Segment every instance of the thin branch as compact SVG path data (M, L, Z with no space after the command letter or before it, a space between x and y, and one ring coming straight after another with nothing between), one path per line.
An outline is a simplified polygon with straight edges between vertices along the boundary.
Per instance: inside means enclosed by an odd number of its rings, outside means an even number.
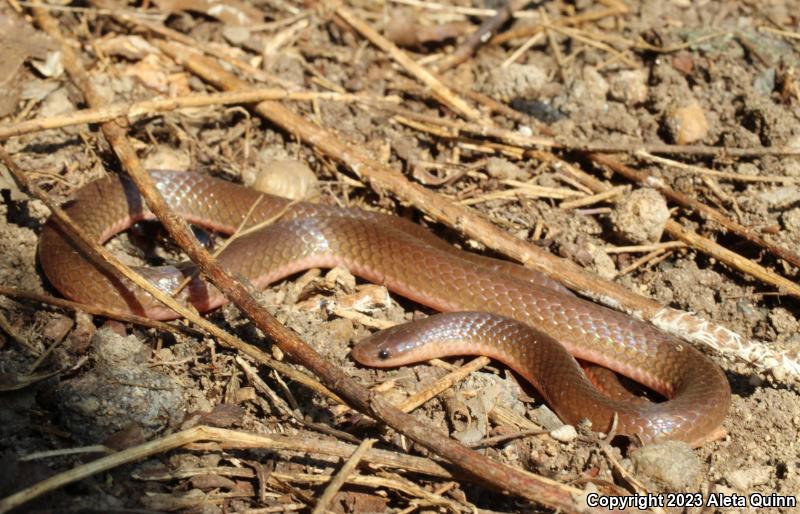
M333 442L324 439L295 437L278 434L254 434L219 428L204 426L198 426L126 449L57 474L0 500L0 514L8 512L46 493L102 472L164 452L194 443L207 442L215 442L222 448L235 449L259 448L274 451L293 451L344 458L353 453L355 446L349 443ZM452 474L438 464L428 459L402 455L383 450L369 449L362 457L364 461L374 464L404 469L441 478L453 478Z
M439 74L451 68L458 66L474 55L480 47L487 43L508 21L512 17L514 12L522 8L529 0L506 0L505 4L497 10L495 15L483 21L478 29L471 34L447 57L438 63L435 68Z
M2 295L14 298L31 300L59 307L85 312L90 314L132 323L138 325L146 327L174 333L184 333L192 335L199 334L196 330L186 326L170 324L144 317L112 311L97 306L82 304L54 297L47 295L0 285L0 295ZM0 158L5 161L4 156L0 152Z
M460 115L471 120L478 120L482 118L481 113L455 94L434 75L411 58L402 50L393 43L382 36L376 31L347 8L341 6L336 9L335 13L376 46L388 54L410 73L431 89L437 98Z
M325 514L328 507L336 495L366 454L377 440L368 438L363 440L353 453L337 473L331 480L312 511L312 514Z
M272 88L261 88L248 91L229 92L206 94L198 94L181 97L149 100L132 103L117 103L96 108L80 110L62 115L25 121L0 127L0 140L19 135L82 124L105 122L123 117L132 120L138 117L160 112L216 105L223 105L258 102L264 100L290 100L295 101L328 100L348 102L381 103L379 102L398 103L399 97L368 97L364 95L309 91L299 92L289 92Z

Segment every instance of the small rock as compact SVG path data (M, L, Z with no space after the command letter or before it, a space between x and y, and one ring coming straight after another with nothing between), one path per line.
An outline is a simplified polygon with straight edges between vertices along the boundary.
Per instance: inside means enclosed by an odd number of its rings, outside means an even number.
M782 307L776 307L770 312L769 317L770 322L775 329L780 334L796 333L800 327L800 324L788 310Z
M576 439L578 435L577 431L574 426L570 425L562 425L562 426L550 431L549 434L552 438L560 442L564 443L568 443Z
M323 324L326 333L330 335L330 339L334 341L351 342L355 339L356 333L354 325L352 320L345 318L337 318Z
M789 232L800 234L800 208L796 208L791 210L784 213L781 218L784 228Z
M541 90L548 80L548 75L542 68L533 64L521 64L513 63L506 67L495 69L486 76L481 89L487 94L505 101L520 97L525 98L537 98Z
M592 260L590 267L596 274L605 279L610 280L616 277L617 273L616 265L613 260L604 249L596 246L594 244L588 243L586 249L591 256Z
M609 86L609 96L613 99L622 102L628 106L634 106L642 103L646 100L648 95L647 74L646 70L626 70L618 73L612 76Z
M647 476L663 484L670 490L692 490L696 485L701 473L701 463L688 444L678 441L666 441L645 446L632 454L631 459L637 472Z
M146 436L161 432L168 426L177 422L182 414L182 388L166 374L148 364L149 348L133 336L122 337L109 330L98 330L91 339L91 352L94 359L94 366L82 374L59 383L52 398L59 419L80 443L93 444L133 424L141 427Z
M669 211L665 199L655 189L643 188L633 191L616 204L610 218L615 232L626 241L636 244L643 244L654 243L660 240L669 216Z
M600 72L593 66L585 66L582 71L582 80L585 91L588 94L592 97L598 99L605 99L609 92L610 88L609 84Z
M547 430L555 430L564 425L563 423L551 409L545 405L542 405L532 411L531 418L533 421Z
M242 387L235 392L235 403L243 403L249 401L253 401L257 399L257 394L255 388L251 387Z
M522 180L528 177L528 174L522 170L515 164L505 159L496 157L492 157L487 160L486 171L491 177L503 180Z
M74 111L75 107L69 98L69 95L66 88L60 88L47 95L41 105L39 112L39 116L43 118L52 117Z
M246 41L251 37L251 33L249 29L245 27L237 26L225 26L222 30L222 34L225 39L229 42L235 45L240 45Z
M754 486L762 485L768 483L774 474L774 469L770 466L759 466L754 468L744 469L737 469L726 474L724 477L728 484L741 492L751 491Z
M709 128L704 111L697 101L693 101L692 103L675 109L668 114L666 121L668 129L674 141L680 145L692 143L703 139L708 133Z
M756 193L755 197L766 205L769 209L778 209L786 207L796 202L800 201L800 187L792 185L788 186L782 186L770 188Z
M687 76L692 74L694 69L694 64L693 59L690 53L686 52L680 52L673 58L672 63L673 68L679 72Z
M187 152L167 146L158 146L153 152L146 156L143 163L145 168L150 169L157 169L183 171L188 170L191 165L191 158Z

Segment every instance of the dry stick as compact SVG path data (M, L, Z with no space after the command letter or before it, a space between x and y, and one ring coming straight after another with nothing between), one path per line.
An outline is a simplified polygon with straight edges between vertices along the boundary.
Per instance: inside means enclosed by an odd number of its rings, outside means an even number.
M43 494L99 473L161 453L193 443L206 441L217 443L221 448L234 449L254 449L259 448L274 451L297 451L305 453L345 458L353 453L355 446L347 443L329 441L316 438L306 438L276 434L252 434L231 430L205 426L198 426L106 456L57 474L0 500L0 514L6 513ZM382 450L371 449L364 455L363 460L368 463L397 468L441 478L452 479L453 475L438 464L428 459L404 455Z
M193 335L197 335L200 333L188 326L174 325L131 314L126 314L108 310L100 307L78 303L46 295L0 285L0 295L22 299L26 299L69 309L83 311L90 314L132 323L138 325L174 333L183 333Z
M345 7L338 7L335 13L376 46L388 54L409 72L431 89L435 96L446 105L465 118L472 120L480 120L482 114L456 95L434 75L412 59L403 51L393 43L382 36L366 23Z
M149 100L132 103L118 103L91 109L80 110L67 114L41 119L30 120L4 126L0 126L0 140L29 133L81 124L106 122L123 116L131 120L140 116L166 111L215 105L223 105L255 102L265 100L291 100L298 101L321 100L333 100L347 102L377 103L381 102L398 103L400 98L384 97L367 97L363 95L308 91L302 92L289 92L272 88L263 88L246 91L188 95L184 97Z
M356 467L362 460L366 452L371 449L376 440L374 439L364 439L335 476L331 480L312 511L312 514L324 514L335 496L347 480Z
M787 184L800 183L800 177L794 177L774 175L755 175L718 171L657 156L642 151L636 153L635 157L644 161L655 162L670 167L702 175L706 175L723 179L745 182L753 182L782 183Z
M499 490L505 490L524 498L569 512L600 512L580 502L581 490L494 461L465 447L438 431L427 422L423 423L391 406L383 399L375 396L344 373L342 369L329 363L295 334L263 309L243 285L236 281L218 266L215 259L199 244L185 221L170 210L128 142L123 128L111 121L102 125L103 133L139 190L148 206L177 243L210 281L283 351L310 370L344 398L354 408L383 421L391 427L453 463L470 476ZM63 65L83 93L89 106L103 106L103 100L96 92L77 56L64 39L55 20L43 10L35 9L34 14L39 25L52 37L61 43L64 54ZM157 298L171 308L175 305L187 314L192 314L189 310L173 301L171 297L160 292ZM281 105L272 102L261 102L258 106L259 112L275 109ZM211 60L205 65L212 65L217 73L225 73ZM256 350L245 344L247 351ZM174 55L175 60L185 61ZM159 44L166 49L170 45Z
M616 16L628 12L615 8L592 11L555 20L551 24L554 26L570 26L598 20L611 16ZM531 25L522 26L516 27L494 37L489 44L498 45L515 39L524 38L528 38L544 31L543 25Z
M671 188L659 179L645 172L639 171L627 166L610 156L598 154L589 154L590 159L599 164L605 165L612 170L628 179L644 186L651 187L657 190L669 200L686 208L692 209L707 219L720 225L731 232L779 257L796 266L800 267L800 255L765 240L746 227L740 224L716 210L690 197Z
M460 505L455 502L433 494L415 483L397 478L387 478L371 475L351 475L346 481L368 489L386 488L395 490L424 501L429 504L437 506L445 506L454 512L464 511ZM324 475L305 473L283 473L273 471L270 475L270 479L276 479L275 481L304 483L309 484L323 484L332 480L331 475Z
M594 40L583 35L580 31L555 25L545 24L545 29L555 31L561 34L572 38L611 54L618 59L626 64L626 65L635 69L640 67L638 63L632 59L628 57L623 53L616 50L608 44Z
M218 339L221 344L235 349L263 364L281 373L338 403L345 403L340 397L313 378L285 363L275 360L259 349L226 332L159 289L123 263L112 253L103 247L96 244L84 230L73 222L70 217L21 171L0 146L0 159L6 166L14 178L23 189L43 202L51 211L53 215L72 242L96 265L108 272L122 275L146 291L167 306Z
M41 356L42 352L38 350L25 338L20 335L3 315L0 313L0 329L4 332L21 347L27 351L31 356Z
M349 167L354 173L377 189L391 192L401 200L409 203L433 218L503 254L547 275L580 292L605 304L651 322L668 332L688 340L709 345L728 357L743 358L758 368L766 369L782 366L790 375L792 381L800 379L800 363L771 350L761 343L744 340L739 334L687 312L666 307L655 301L637 294L620 285L587 272L571 261L556 256L507 233L487 220L423 187L408 181L402 174L348 146L335 136L275 102L263 102L254 108L258 113L323 153ZM224 70L213 61L166 43L155 42L160 48L204 79L226 90L248 88L247 84ZM591 176L590 181L601 183Z
M475 54L479 48L488 42L495 34L512 16L514 12L522 8L529 0L506 0L505 4L499 9L495 15L483 21L478 29L471 34L447 57L438 63L435 67L437 73L441 73L449 69L457 66L464 62Z
M665 229L672 237L689 245L748 275L752 276L767 284L774 286L781 292L800 298L800 285L712 241L699 235L694 231L684 228L678 223L670 219L667 223Z
M398 405L398 408L404 412L410 412L434 397L438 395L463 379L468 375L488 365L491 361L488 357L482 356L474 359L468 363L442 377L429 386L407 398Z
M493 137L509 145L532 150L555 149L587 152L610 153L635 153L643 150L650 153L703 155L719 157L739 157L772 155L779 156L793 156L800 155L800 148L790 147L771 147L737 148L690 145L673 145L658 143L626 143L616 144L608 142L576 141L525 134L519 132L498 127L454 120L419 113L395 106L381 105L380 108L399 115L433 125L447 127L458 131L451 133L450 137L457 137L459 131L485 137Z

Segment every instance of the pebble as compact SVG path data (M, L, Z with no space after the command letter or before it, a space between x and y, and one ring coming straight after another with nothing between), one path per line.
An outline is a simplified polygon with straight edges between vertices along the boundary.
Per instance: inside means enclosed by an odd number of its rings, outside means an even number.
M515 164L505 159L497 157L492 157L487 160L486 171L491 177L503 180L525 180L529 175Z
M590 267L596 274L605 279L610 280L614 279L618 273L614 261L603 248L597 246L589 242L586 246L586 251L590 254L592 259Z
M784 228L789 232L800 234L800 208L796 208L783 213L781 218Z
M562 426L550 431L549 434L552 438L560 442L564 443L568 443L576 439L578 435L577 431L574 426L570 425L562 425Z
M520 97L525 98L536 98L548 80L548 75L541 67L531 64L521 64L513 63L508 66L499 68L487 75L481 88L486 94L505 101Z
M691 490L696 486L701 474L701 462L687 443L679 441L666 441L645 446L632 454L631 459L637 473L647 476L661 483L671 490Z
M610 217L613 228L617 235L626 241L635 244L648 244L660 241L667 221L669 217L669 210L665 200L657 190L646 188L642 188L633 191L622 198L615 206Z
M191 159L188 153L182 150L166 146L158 146L153 152L147 155L143 161L143 164L146 169L186 171L191 167Z
M611 79L609 85L609 96L613 99L621 102L629 106L634 106L643 103L648 97L647 74L646 70L626 70L615 74Z
M774 473L773 467L765 465L766 466L759 466L747 469L736 469L725 475L724 477L728 484L741 492L752 490L754 486L762 485L769 482Z
M697 101L693 101L692 103L672 110L668 115L666 120L668 129L675 143L681 145L694 143L705 138L709 130L708 123L704 111Z

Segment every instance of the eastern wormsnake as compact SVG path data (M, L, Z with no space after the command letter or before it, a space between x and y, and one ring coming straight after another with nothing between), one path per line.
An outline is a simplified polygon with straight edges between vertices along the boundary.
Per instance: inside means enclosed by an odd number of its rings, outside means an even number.
M355 359L366 365L395 366L446 355L483 354L502 361L535 385L561 418L570 424L589 417L595 430L609 431L616 412L618 433L638 437L645 443L671 438L699 445L722 424L730 405L730 389L723 371L695 348L643 322L572 295L562 286L521 266L464 252L433 236L422 227L398 217L373 212L302 203L287 207L289 200L264 194L249 217L250 226L286 211L279 220L257 232L236 239L217 259L224 269L259 288L305 269L342 265L364 279L387 286L392 291L437 310L451 312L375 334L352 351ZM74 248L51 219L43 228L39 248L40 263L49 281L69 299L121 312L161 319L175 318L176 314L127 281L99 269ZM151 174L171 208L195 224L225 233L233 233L262 194L230 182L195 173L158 171ZM135 187L124 178L112 176L85 185L65 208L68 214L100 243L143 219L152 219ZM614 370L669 398L661 403L630 401L609 397L594 388L570 355ZM225 299L214 287L195 277L178 297L204 312L224 304ZM136 270L165 291L171 291L195 268L190 264L176 266L140 268Z

